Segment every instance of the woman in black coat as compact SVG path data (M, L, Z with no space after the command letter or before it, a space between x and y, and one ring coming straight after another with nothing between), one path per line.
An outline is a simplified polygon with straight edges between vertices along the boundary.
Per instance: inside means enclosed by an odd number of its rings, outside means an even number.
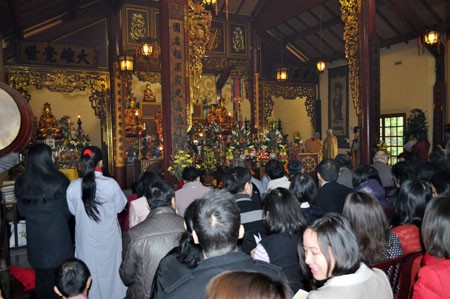
M55 268L67 260L73 257L74 253L69 226L70 213L67 206L66 195L66 190L69 184L69 180L62 173L58 171L52 159L51 148L42 142L31 146L28 153L27 164L23 175L18 178L15 185L15 192L18 202L17 206L19 212L26 220L28 261L36 272L36 293L37 299L60 298L53 292Z

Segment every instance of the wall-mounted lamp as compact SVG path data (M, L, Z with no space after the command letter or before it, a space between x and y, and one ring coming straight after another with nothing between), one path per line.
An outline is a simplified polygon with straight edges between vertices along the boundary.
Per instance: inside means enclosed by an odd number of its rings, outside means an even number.
M120 69L122 71L133 71L134 67L134 57L130 55L122 55L118 57L119 61Z

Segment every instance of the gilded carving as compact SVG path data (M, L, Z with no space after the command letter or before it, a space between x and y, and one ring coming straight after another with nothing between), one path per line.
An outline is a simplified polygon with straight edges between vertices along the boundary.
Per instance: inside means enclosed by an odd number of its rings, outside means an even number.
M5 68L9 85L18 90L29 102L32 98L28 88L32 87L39 89L45 88L53 92L61 92L68 93L76 91L83 91L87 89L91 93L89 97L90 102L95 114L101 121L103 141L108 147L108 161L112 164L112 139L110 102L108 97L109 89L109 73L95 71L51 69L41 68L37 69L22 67L7 67Z
M146 29L145 18L143 14L139 12L133 12L131 15L130 33L129 33L132 40L135 41L139 41L143 39L147 34Z
M189 40L188 44L189 52L189 71L190 99L191 105L198 104L200 85L200 81L203 71L202 57L204 56L206 50L206 46L210 38L211 30L210 32L212 16L210 12L206 10L204 6L200 2L192 0L188 0L188 20Z
M314 127L316 123L316 118L318 117L317 112L315 99L316 95L316 85L312 84L302 84L288 83L280 85L279 83L268 81L264 81L266 82L262 82L262 95L264 112L264 117L267 118L271 113L271 109L269 114L269 108L274 108L273 107L273 103L270 103L272 96L281 97L285 99L294 99L298 97L306 97L305 105L308 115L313 126Z
M344 23L344 30L345 52L349 67L350 81L350 88L354 106L358 117L361 117L361 108L359 100L360 74L359 63L360 49L359 45L360 43L358 30L359 26L359 17L361 6L361 0L339 0L341 7L341 18Z
M160 72L144 71L138 71L136 75L139 81L144 82L149 82L153 84L156 83L161 83L161 74Z
M241 27L235 27L233 31L232 38L232 43L233 51L237 53L241 53L245 51L245 42L244 33Z

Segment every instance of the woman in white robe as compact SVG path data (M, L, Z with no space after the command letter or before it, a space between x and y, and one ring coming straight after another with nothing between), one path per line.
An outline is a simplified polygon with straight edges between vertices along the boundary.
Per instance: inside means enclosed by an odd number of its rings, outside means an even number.
M120 279L119 272L122 256L122 247L121 230L118 222L117 215L125 207L127 200L120 187L114 179L102 175L102 154L99 148L93 146L85 148L82 152L83 178L72 181L67 190L67 199L70 212L74 215L76 220L75 237L75 256L86 263L91 273L92 279L92 285L89 292L89 299L123 299L126 294L126 288Z

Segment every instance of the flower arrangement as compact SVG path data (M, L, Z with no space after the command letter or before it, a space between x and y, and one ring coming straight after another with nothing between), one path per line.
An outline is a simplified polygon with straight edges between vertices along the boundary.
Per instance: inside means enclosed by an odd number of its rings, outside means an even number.
M57 147L57 164L59 168L77 168L79 163L80 155L81 150L86 147L90 145L89 135L84 132L83 130L79 131L75 130L73 122L70 121L70 116L65 115L58 121L58 125L61 129L62 135L62 141Z
M218 162L215 156L215 152L214 151L211 147L205 146L202 149L202 154L201 169L206 173L204 174L209 175L213 173L217 170L217 164Z
M254 148L252 137L250 130L247 129L245 125L240 126L242 125L237 124L235 128L232 130L231 135L231 147L234 148L238 149L241 154L243 154L247 151L248 152L252 151L252 148Z
M388 151L388 147L387 143L383 140L380 140L378 144L377 142L377 146L376 144L378 150L381 151L387 152L385 153L388 155L390 155L390 151Z
M274 152L282 145L283 137L280 131L274 126L270 126L269 130L268 130L267 134L262 136L263 145L266 147L268 151L273 152Z
M184 168L188 166L195 166L196 168L200 168L200 166L195 164L191 154L182 150L178 150L175 155L172 155L171 160L171 164L168 168L169 173L179 180L183 179L182 178L182 173Z
M284 162L288 162L288 156L286 148L284 145L281 145L280 148L278 158L281 162L286 163Z

